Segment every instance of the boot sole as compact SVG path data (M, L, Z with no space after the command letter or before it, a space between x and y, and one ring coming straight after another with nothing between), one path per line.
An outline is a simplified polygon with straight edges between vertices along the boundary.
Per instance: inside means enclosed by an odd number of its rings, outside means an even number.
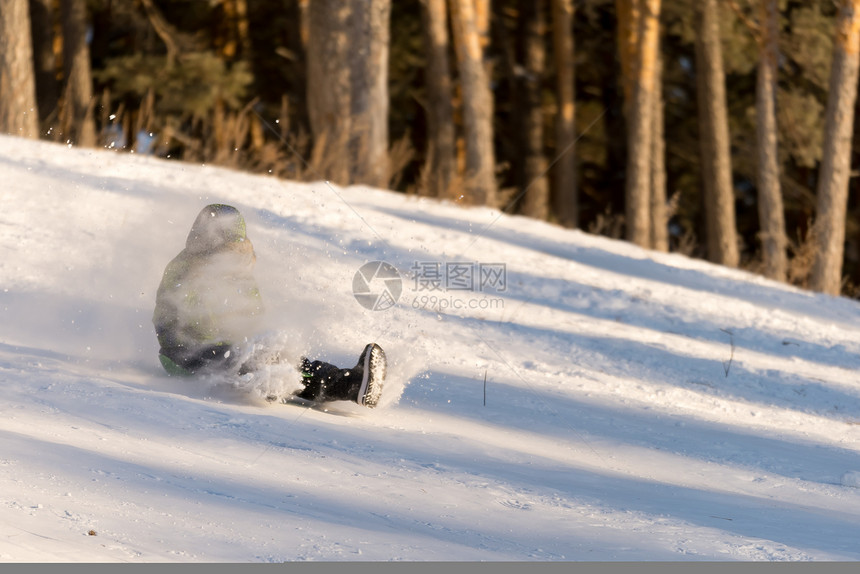
M358 403L371 409L376 407L381 397L382 390L387 368L387 362L384 352L381 347L375 344L371 344L369 350L365 353L363 369L363 377L358 395L360 398Z

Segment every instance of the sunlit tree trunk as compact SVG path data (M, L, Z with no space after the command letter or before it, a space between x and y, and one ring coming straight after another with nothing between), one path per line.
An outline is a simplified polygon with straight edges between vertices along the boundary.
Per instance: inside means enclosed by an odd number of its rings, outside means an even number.
M388 62L389 56L391 0L353 0L353 11L350 29L351 81L351 103L352 125L351 144L355 161L352 172L354 182L379 187L387 187L390 175L388 148L388 111L389 107L388 84Z
M739 262L729 137L725 87L725 78L719 28L719 18L717 0L701 0L696 2L697 30L696 52L698 105L699 109L700 141L708 255L711 261L735 268Z
M495 154L493 146L493 100L482 56L483 52L476 22L474 0L449 0L462 97L462 113L464 126L466 153L464 185L469 201L478 204L494 206L496 202L497 186L495 176Z
M348 145L351 128L349 49L348 20L351 10L350 3L339 0L315 0L308 6L308 36L307 67L308 108L310 125L314 140L313 162L324 178L344 185L350 183L351 164L349 160Z
M817 212L813 238L818 246L810 280L810 288L834 295L840 294L843 259L848 189L850 174L851 145L858 76L858 53L860 49L860 0L842 0L839 7L827 107L824 143L817 190Z
M485 55L489 45L490 39L491 4L491 0L473 0L474 4L475 23L480 45Z
M664 104L662 86L662 58L658 52L657 59L654 92L652 133L650 213L651 221L651 247L656 250L665 252L669 250L665 155Z
M342 184L362 183L383 187L388 182L388 97L387 84L390 0L313 0L308 7L309 28L307 57L308 67L308 108L311 128L314 138L313 163L324 177Z
M215 39L222 57L229 60L243 59L247 60L251 58L251 44L249 26L247 0L222 0L221 5L223 12L223 20L220 34Z
M0 133L16 135L31 138L37 138L39 132L34 73L29 11L27 0L0 0Z
M651 197L653 138L656 74L659 43L659 26L660 0L642 0L639 6L638 37L637 48L632 63L632 98L628 107L628 157L625 187L625 219L628 241L643 247L651 247Z
M428 128L428 145L423 178L422 193L437 197L446 197L456 172L456 138L453 114L451 72L449 58L450 43L449 39L446 0L422 0L427 64L425 70L426 102L425 106Z

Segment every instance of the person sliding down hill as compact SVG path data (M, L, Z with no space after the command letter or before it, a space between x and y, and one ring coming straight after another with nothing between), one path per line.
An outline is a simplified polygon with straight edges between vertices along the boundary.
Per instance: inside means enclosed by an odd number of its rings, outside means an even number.
M251 241L247 236L244 218L234 206L213 204L203 208L192 225L185 247L167 266L157 292L153 321L160 347L159 358L164 369L171 375L187 376L220 372L244 375L255 370L255 356L238 364L247 354L245 346L261 329L264 310L260 292L253 274L256 257ZM317 402L347 400L372 408L379 402L386 372L386 358L383 349L374 342L364 348L355 367L344 370L328 363L301 358L299 367L304 388L295 394L300 398Z

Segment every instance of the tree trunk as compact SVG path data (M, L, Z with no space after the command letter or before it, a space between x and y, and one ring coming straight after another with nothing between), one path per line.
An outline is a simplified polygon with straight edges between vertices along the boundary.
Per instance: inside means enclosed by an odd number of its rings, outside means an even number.
M341 184L362 183L382 187L387 185L389 175L388 158L388 97L387 84L390 0L374 0L367 2L356 0L315 0L309 4L308 75L308 109L314 141L313 164L322 176Z
M817 247L810 283L812 289L835 295L840 294L845 234L846 215L850 172L850 160L855 101L857 93L858 69L860 46L860 0L842 0L839 10L827 107L824 143L817 190L817 217L814 229L814 237Z
M427 64L425 69L426 105L428 132L428 146L423 178L422 193L435 197L448 197L450 186L456 173L456 138L453 115L451 75L448 53L450 45L447 25L448 21L445 0L422 0Z
M629 117L629 110L633 97L635 81L634 75L636 66L635 60L639 51L639 43L641 8L642 0L616 0L615 5L617 21L617 40L618 58L621 71L621 82L624 101L624 115Z
M307 95L309 121L314 140L313 161L314 167L324 179L343 185L350 184L351 161L348 146L351 129L351 91L348 22L351 11L351 3L340 0L315 0L308 6Z
M223 19L220 37L216 39L222 58L229 61L242 60L250 60L252 47L250 38L247 0L223 0L221 4L223 12Z
M308 27L307 6L298 0L292 0L286 3L287 19L285 46L295 58L289 62L289 67L285 69L280 65L276 68L285 70L289 77L290 93L287 94L288 99L291 122L297 132L309 130L307 91L307 35ZM252 52L255 57L262 57L253 47L255 33L252 37ZM249 7L257 7L258 3L252 2Z
M711 261L735 268L739 262L736 228L736 224L725 89L725 79L720 38L717 0L701 0L697 5L698 34L696 43L697 87L699 114L701 159L704 195L708 256Z
M650 216L651 214L651 247L657 251L668 252L669 248L667 203L666 180L665 151L664 106L662 87L662 58L658 52L655 73L652 135Z
M28 0L0 0L0 133L15 135L37 139L39 132L31 38Z
M390 178L388 147L388 62L389 56L391 0L353 0L353 9L350 30L351 80L351 106L352 122L351 145L355 159L352 172L352 181L378 187L386 187Z
M493 102L489 84L482 60L482 51L475 17L474 0L449 0L453 27L454 43L457 56L460 82L462 93L462 111L465 135L466 157L464 185L468 200L474 204L495 206L496 201L495 158L492 121L493 115Z
M559 223L566 227L574 228L578 226L578 202L576 182L575 125L575 61L573 23L574 8L572 0L552 0L553 46L556 70L557 112L555 121L557 162L554 167L553 189L554 209Z
M525 107L523 111L525 127L523 135L525 141L524 176L524 194L521 211L524 215L543 220L548 219L550 203L547 170L548 163L544 150L544 122L542 100L542 82L545 71L546 52L544 43L546 22L544 0L524 0L521 15L525 20L525 38L524 63L525 75L523 79Z
M306 13L302 8L300 0L283 0L279 2L262 2L255 0L243 0L248 8L247 16L249 57L254 78L253 93L260 98L260 106L254 108L269 116L280 115L278 130L285 129L291 138L303 137L309 132L307 102L306 50L303 41L303 30L307 22ZM263 125L260 121L251 125ZM284 114L281 105L286 105Z
M784 282L787 272L786 236L783 204L779 178L775 92L778 56L778 0L761 0L761 43L757 79L757 109L758 187L758 209L765 276Z
M625 187L625 220L628 240L635 244L646 248L651 246L651 190L656 68L659 43L659 26L660 0L642 0L639 9L639 20L638 49L634 58L632 97L629 107L628 130L628 157Z
M35 73L36 96L38 105L40 120L44 121L54 113L57 107L59 99L59 89L56 77L56 62L53 45L54 39L54 9L52 0L29 0L31 23L33 57Z
M86 0L61 0L61 6L63 29L63 50L65 81L65 93L64 104L66 116L66 125L64 129L64 139L83 147L94 147L96 143L95 123L93 117L92 79L89 50L86 39L87 18L86 9Z
M490 43L490 38L491 4L491 0L473 0L474 8L476 30L479 38L479 42L483 53L485 55Z

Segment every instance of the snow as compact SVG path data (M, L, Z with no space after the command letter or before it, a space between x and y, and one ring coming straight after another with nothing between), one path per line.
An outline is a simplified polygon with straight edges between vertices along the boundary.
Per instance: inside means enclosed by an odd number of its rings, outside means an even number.
M856 301L805 292L746 273L481 208L462 207L368 188L296 183L206 166L0 136L0 562L545 561L854 561L859 559L860 489L860 306ZM273 336L295 355L306 354L350 367L366 342L377 341L387 350L391 368L382 405L374 411L343 402L320 408L265 403L247 380L236 390L219 381L170 379L160 368L151 318L157 286L166 263L178 252L199 209L215 201L233 204L246 216ZM395 307L371 312L352 297L353 275L370 260L391 263L402 273L402 292ZM504 284L430 290L427 272L447 261L477 274L481 264L504 273ZM265 383L295 387L294 370L288 366Z

